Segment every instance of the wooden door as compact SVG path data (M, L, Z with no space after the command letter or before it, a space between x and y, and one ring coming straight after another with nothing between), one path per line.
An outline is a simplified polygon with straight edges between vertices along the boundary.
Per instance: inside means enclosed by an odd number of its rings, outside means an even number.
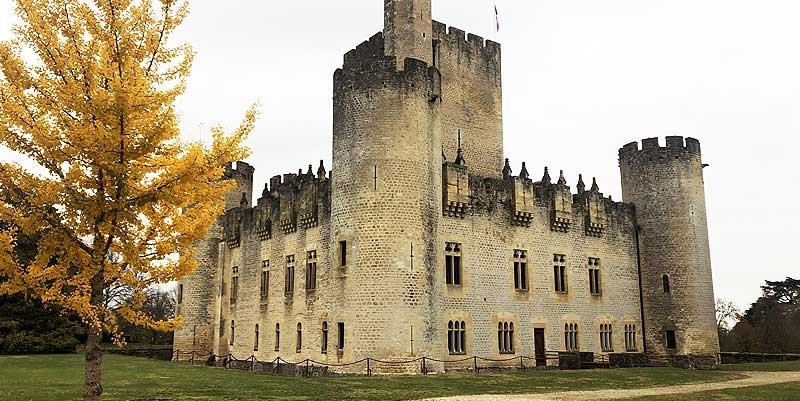
M545 337L544 328L534 328L534 338L535 352L536 366L546 366L546 358Z

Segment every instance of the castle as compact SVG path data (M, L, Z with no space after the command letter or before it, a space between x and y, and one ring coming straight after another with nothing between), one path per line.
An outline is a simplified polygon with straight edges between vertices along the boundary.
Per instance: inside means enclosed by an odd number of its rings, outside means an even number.
M175 350L271 360L278 356L293 361L308 359L339 365L370 357L393 362L424 355L442 361L457 361L473 355L498 359L518 355L535 356L537 366L547 364L546 351L639 355L685 365L716 366L719 352L709 251L700 143L693 138L667 137L663 147L656 138L624 145L619 152L624 203L603 196L597 183L578 180L574 194L562 174L545 170L541 179L533 179L524 162L516 175L503 157L501 45L432 20L430 0L385 0L385 29L344 55L343 66L334 73L333 167L272 177L257 200L253 199L253 167L241 162L227 167L225 176L238 184L227 198L227 210L197 247L200 268L179 283L177 312L185 320L175 335ZM460 365L441 362L427 367L443 371Z

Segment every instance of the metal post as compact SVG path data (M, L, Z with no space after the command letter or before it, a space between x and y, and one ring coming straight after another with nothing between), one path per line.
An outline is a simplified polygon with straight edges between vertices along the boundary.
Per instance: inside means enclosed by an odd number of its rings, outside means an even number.
M523 357L521 355L520 357L520 365L522 370L525 370L525 366L523 361Z
M427 374L426 359L427 358L423 356L422 359L422 372L423 374Z
M194 362L195 355L195 351L193 349L191 352L190 366L193 366Z
M309 368L309 359L306 359L306 364L305 375L306 377L310 377Z
M251 356L252 359L251 364L251 372L254 372L255 370L255 365L256 359L255 355Z
M368 377L371 376L370 357L366 359L367 365L367 371Z
M473 356L473 365L474 373L478 374L477 360L477 356Z
M280 358L279 356L276 360L276 365L275 372L278 374L280 374Z

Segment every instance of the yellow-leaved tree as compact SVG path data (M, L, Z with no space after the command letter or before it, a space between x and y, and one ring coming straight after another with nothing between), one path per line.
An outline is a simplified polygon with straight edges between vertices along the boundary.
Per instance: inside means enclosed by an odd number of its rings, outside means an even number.
M156 321L141 311L146 289L158 284L174 281L193 271L196 265L192 244L203 236L223 209L224 194L232 188L232 183L222 180L224 164L247 156L242 140L252 131L256 114L255 106L247 111L239 128L228 134L215 127L211 145L181 141L174 102L184 92L194 54L188 45L170 46L169 39L187 15L187 2L179 0L16 0L20 23L14 27L14 39L0 44L0 143L38 166L29 170L7 160L0 161L0 222L12 228L0 230L0 295L25 291L80 314L87 328L84 400L101 400L101 334L110 332L118 343L122 342L118 319L153 329L172 330L180 321ZM39 239L36 259L25 267L16 264L11 252L16 236L35 233ZM104 299L104 292L123 285L129 295L112 306Z

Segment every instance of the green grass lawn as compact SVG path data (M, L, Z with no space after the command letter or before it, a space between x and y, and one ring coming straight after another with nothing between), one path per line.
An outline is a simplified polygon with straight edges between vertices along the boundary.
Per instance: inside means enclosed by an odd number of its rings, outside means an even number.
M113 355L106 355L104 359L103 380L106 400L140 400L149 399L202 401L207 400L402 400L441 396L492 393L539 393L556 391L646 387L705 381L717 381L739 377L735 371L694 371L666 368L640 369L616 369L585 371L539 371L475 374L469 373L417 376L372 377L300 378L264 375L205 367L178 365L174 363ZM0 401L55 400L78 400L82 395L83 355L18 356L0 357Z
M800 361L788 361L786 362L769 362L759 363L741 364L723 365L721 369L727 371L800 371ZM800 399L799 395L797 399Z

